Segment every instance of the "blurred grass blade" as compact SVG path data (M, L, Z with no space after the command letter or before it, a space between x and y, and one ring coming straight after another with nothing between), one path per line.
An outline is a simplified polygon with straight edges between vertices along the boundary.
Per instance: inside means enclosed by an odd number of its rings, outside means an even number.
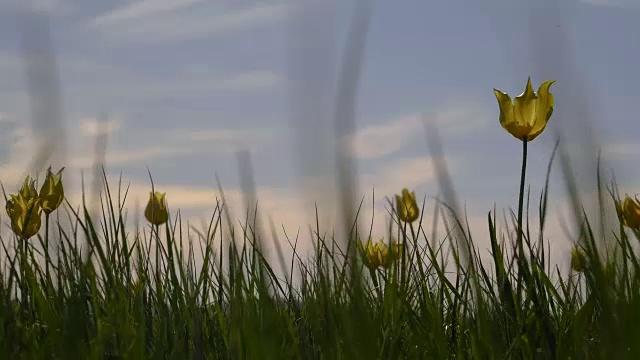
M581 73L581 65L578 61L568 30L569 26L557 25L570 23L570 10L558 0L546 0L544 11L537 9L529 9L530 51L536 75L543 79L553 79L557 81L555 95L557 102L553 116L557 121L552 122L556 132L556 136L562 139L561 144L573 170L563 169L566 179L573 178L578 203L584 205L589 214L600 216L597 232L601 234L616 228L610 210L599 207L599 198L592 195L598 192L598 178L592 175L599 173L599 161L598 157L600 142L593 127L598 105L598 94L589 94L595 90L588 88L586 79ZM594 210L603 212L591 214Z
M103 178L103 174L106 170L106 154L108 142L108 132L109 126L107 114L97 119L97 131L95 135L94 153L94 157L92 179L92 193L93 198L91 199L92 207L90 211L92 219L97 219L98 215L100 200L100 196L102 192L104 182Z
M37 146L34 156L28 170L30 174L40 173L49 164L56 168L64 166L66 151L66 136L63 121L61 92L58 72L51 35L48 16L45 12L23 7L20 12L21 44L25 70L31 115L31 125Z
M238 169L241 189L247 216L246 222L249 239L253 242L252 246L257 247L257 251L266 259L269 259L269 253L263 242L265 241L263 237L264 233L259 211L259 207L250 151L246 150L242 150L237 152ZM263 280L266 276L265 269L262 262L260 262L260 268Z
M333 143L331 118L333 109L335 40L336 1L301 0L290 5L291 9L287 30L288 48L287 60L288 72L290 124L292 130L291 139L292 152L307 215L309 221L315 217L314 208L317 203L323 223L328 222L328 218L334 211L335 205L331 196L319 196L320 194L333 193L335 147Z
M259 221L258 200L256 187L254 178L252 162L250 152L247 150L237 151L238 169L241 189L243 195L243 199L248 218L247 223L251 228L255 235L256 243L261 250L263 249L261 235L263 234L261 225Z
M436 176L440 194L442 194L442 202L453 210L453 214L449 213L449 218L456 218L456 221L452 219L449 223L454 224L452 231L459 250L463 266L468 267L472 261L470 247L471 246L463 229L462 219L459 205L451 177L449 173L447 162L444 154L440 137L435 119L430 118L423 114L422 121L424 125L427 145L431 159L434 163ZM459 221L462 226L455 225Z
M352 144L356 127L356 107L359 81L362 71L367 34L373 10L373 1L357 1L349 29L343 61L338 80L338 87L336 96L335 115L336 169L336 183L338 190L337 214L342 214L345 241L350 241L353 236L352 231L358 234L356 215L356 197L358 193L357 184L358 175L356 162L353 157Z
M56 170L66 166L66 137L63 116L61 92L58 71L48 17L46 13L23 4L19 11L20 42L27 86L28 102L30 108L31 126L31 131L34 137L35 150L31 162L26 169L28 175L34 176L42 172L50 165ZM52 254L59 245L59 238L55 237L52 240L52 247L47 249L47 257L55 258ZM70 228L63 221L58 223L65 228ZM67 180L67 185L71 182Z

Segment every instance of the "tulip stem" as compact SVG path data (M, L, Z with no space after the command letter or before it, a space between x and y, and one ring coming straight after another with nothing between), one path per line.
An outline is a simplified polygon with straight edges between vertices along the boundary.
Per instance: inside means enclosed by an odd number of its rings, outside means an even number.
M401 291L405 291L408 283L407 278L408 275L406 271L406 256L404 250L402 256L400 260L400 273ZM407 238L407 226L411 224L404 221L404 228L402 229L403 235L403 240L402 242L403 250L406 249L409 242Z
M423 274L422 267L421 263L422 259L419 252L419 247L417 243L417 239L416 232L414 228L413 223L408 223L411 231L412 239L411 247L412 245L417 253L416 256L416 260L418 263L419 270L421 271L421 274ZM406 262L407 264L406 255L407 251L404 251L408 248L403 245L402 260L402 265L403 269L406 269ZM406 284L403 284L405 290L407 289L409 284L409 280L405 278Z
M152 225L151 228L151 233L152 233L151 237L153 238L154 231L155 229L155 268L155 277L156 285L157 287L160 283L160 253L159 248L160 244L159 242L158 225Z
M373 284L376 291L376 292L381 300L382 301L383 296L375 269L371 268L369 268L370 275L372 279Z
M524 235L523 230L523 217L524 195L527 159L527 147L528 141L525 136L522 142L523 143L522 152L522 161L519 196L517 223L517 235L518 257L518 294L520 294L521 281L521 277L524 270L523 268L524 260L524 252L523 239Z
M50 263L49 242L49 213L45 213L45 273L47 284L50 280Z

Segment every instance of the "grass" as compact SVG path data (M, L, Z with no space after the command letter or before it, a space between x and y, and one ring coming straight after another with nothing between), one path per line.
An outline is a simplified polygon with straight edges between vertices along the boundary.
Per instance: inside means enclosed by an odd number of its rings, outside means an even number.
M581 225L579 246L585 254L584 270L565 275L549 264L543 230L537 239L530 235L531 224L525 216L522 232L517 231L521 218L512 213L512 229L497 230L494 211L486 215L491 244L492 263L482 263L472 235L452 207L436 202L436 221L445 221L448 231L436 239L419 225L400 221L391 201L389 212L395 223L393 232L405 251L389 268L365 268L357 252L339 248L337 239L324 235L321 225L316 222L314 258L306 260L297 252L297 238L277 239L271 246L279 252L283 271L275 270L259 251L261 238L254 224L235 226L225 215L224 201L219 201L208 228L202 231L185 226L178 211L174 220L159 226L127 228L125 202L127 193L120 184L115 195L103 175L105 186L99 218L92 218L85 203L76 210L68 202L56 212L48 229L27 241L2 238L3 260L0 276L0 353L12 359L140 359L145 358L192 359L437 359L454 358L477 359L640 359L640 326L640 264L634 248L640 232L619 227L614 248L603 249L602 235L594 232L592 223L576 202L576 219ZM545 229L549 178L537 204L540 222L537 229ZM614 181L605 188L598 177L602 200L620 201ZM353 228L348 247L369 237ZM288 242L293 249L293 258L283 259L281 245ZM51 243L59 244L55 250L43 251ZM459 254L466 252L469 258L464 261ZM570 181L568 190L575 195Z

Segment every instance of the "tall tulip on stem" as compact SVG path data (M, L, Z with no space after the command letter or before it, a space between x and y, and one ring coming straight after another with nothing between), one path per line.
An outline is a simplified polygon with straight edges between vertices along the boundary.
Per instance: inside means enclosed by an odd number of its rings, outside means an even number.
M16 194L10 194L11 198L7 200L6 211L11 223L11 228L18 238L18 248L20 279L19 288L24 299L27 295L27 289L24 283L27 260L27 240L37 234L41 227L41 214L42 210L40 200L37 196L32 196L31 188L33 184L28 177L25 183L27 185Z
M517 241L519 265L519 278L523 270L524 257L523 234L523 225L524 189L525 185L527 158L527 144L543 132L553 112L554 102L554 96L549 92L549 88L555 81L549 80L542 83L539 88L537 94L533 90L529 76L525 90L521 95L514 98L513 102L508 94L494 88L494 93L498 102L500 110L500 123L504 129L516 138L522 141L522 160L517 221Z
M160 240L159 235L159 226L167 222L168 220L168 211L165 198L166 194L155 191L152 185L152 190L150 193L150 197L145 209L144 215L147 220L153 227L152 229L155 230L156 242L156 281L159 281L159 246L158 244Z
M49 254L49 220L50 214L60 206L64 198L64 190L62 182L62 173L64 167L55 174L53 174L50 166L47 171L47 175L45 179L38 195L42 205L42 209L45 214L45 228L46 274L47 282L50 278L49 263L50 263Z
M415 231L412 223L416 221L420 218L420 209L416 200L415 192L407 189L403 188L400 195L395 194L395 205L399 223L404 223L404 228L402 229L403 237L401 245L403 248L407 248L407 240L406 227L409 226L411 231L412 240L417 249L416 236ZM400 278L402 289L404 290L408 283L407 280L406 259L406 252L403 251L401 255ZM418 262L420 269L421 267L420 262Z

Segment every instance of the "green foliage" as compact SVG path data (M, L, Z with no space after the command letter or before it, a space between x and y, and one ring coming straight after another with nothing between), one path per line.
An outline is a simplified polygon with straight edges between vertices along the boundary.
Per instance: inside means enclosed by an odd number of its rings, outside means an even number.
M550 267L542 233L537 240L522 231L524 259L513 258L520 250L515 238L505 238L496 226L495 212L487 215L493 263L482 263L471 235L451 208L436 202L437 213L451 215L445 237L436 240L421 227L422 222L400 222L393 206L389 208L403 253L390 267L365 268L357 253L338 248L333 238L322 235L319 223L315 230L315 256L306 262L297 251L297 239L286 239L295 251L283 280L259 252L260 237L251 223L224 233L224 204L219 202L206 232L184 227L179 212L175 220L131 233L126 227L124 203L126 192L114 199L107 183L100 221L91 218L85 204L78 211L66 204L70 226L63 226L59 217L43 237L2 239L4 265L0 269L0 354L7 359L398 359L555 359L640 359L640 285L640 264L633 248L640 232L630 233L620 224L614 255L601 253L601 242L584 213L575 214L583 227L579 244L584 254L582 271L565 275ZM545 186L539 202L540 228L544 229L548 190ZM461 260L459 244L469 244L469 261ZM614 202L620 203L614 183L608 190ZM41 250L57 242L51 256ZM368 237L353 233L354 242ZM279 239L274 246L281 252Z

